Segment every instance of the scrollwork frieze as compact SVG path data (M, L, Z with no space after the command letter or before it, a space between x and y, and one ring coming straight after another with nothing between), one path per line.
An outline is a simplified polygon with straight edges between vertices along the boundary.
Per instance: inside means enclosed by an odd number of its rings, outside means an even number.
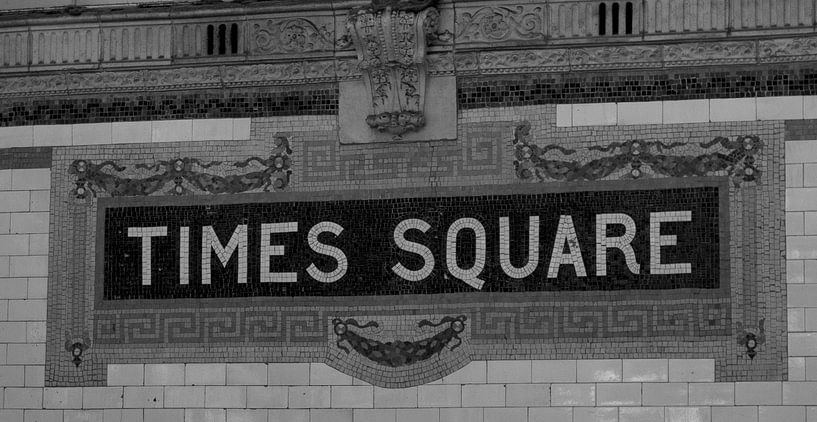
M147 73L146 78L146 86L155 89L187 88L192 86L197 87L216 87L221 85L222 81L220 69L217 67L189 67L183 68L156 70Z
M362 75L359 65L358 60L353 58L345 58L341 59L335 59L335 70L338 80L359 79Z
M544 41L545 37L544 22L544 10L542 6L517 5L519 6L496 6L479 8L471 11L459 12L456 22L456 39L458 43L488 43L510 41Z
M755 41L723 41L719 42L708 42L673 44L664 46L664 62L665 66L684 66L732 63L736 64L743 63L754 63L756 60L756 45Z
M426 61L429 75L450 75L455 73L454 57L453 53L447 52L446 53L434 54L429 54Z
M90 73L79 73L69 74L67 79L68 89L72 92L101 92L112 91L135 90L145 89L150 71L144 70L136 71L122 71L118 72L110 71Z
M67 89L66 77L63 73L56 75L34 76L22 76L16 77L0 78L0 97L13 97L26 96L37 93L47 95L58 93L66 93Z
M798 61L817 60L817 37L799 37L799 38L764 40L759 41L759 58L760 62L766 63L788 61Z
M479 69L479 60L477 52L469 52L467 53L455 53L454 58L454 63L457 74L467 74L478 73Z
M251 44L251 53L257 55L294 54L317 52L331 52L334 48L334 19L330 16L313 20L302 18L272 19L252 23Z
M253 65L230 66L224 68L223 80L226 86L248 86L281 85L301 83L332 81L335 76L335 64L331 61L296 61L294 62Z
M570 54L570 65L572 69L621 68L627 68L660 67L662 56L660 46L612 46L610 47L596 47L571 49Z
M534 50L500 51L484 52L479 55L479 66L483 73L500 73L534 71L564 71L569 69L568 49L551 49L547 50Z

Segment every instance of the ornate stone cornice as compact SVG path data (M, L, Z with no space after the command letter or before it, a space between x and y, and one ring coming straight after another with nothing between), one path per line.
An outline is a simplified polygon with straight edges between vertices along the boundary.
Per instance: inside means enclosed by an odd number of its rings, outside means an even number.
M682 67L734 64L794 63L817 60L817 35L785 38L737 41L730 40L656 45L650 44L485 50L480 52L467 50L453 53L445 48L437 48L425 55L425 70L429 76L450 75L483 75L577 71L635 69L676 69ZM279 86L334 82L363 78L359 58L345 52L328 57L307 59L292 57L260 63L233 63L227 64L175 66L137 70L121 69L67 69L53 74L0 74L0 98L83 94L117 92L129 92L262 86ZM311 39L321 36L315 32ZM323 41L309 41L315 45Z
M796 62L817 60L817 36L765 40L725 41L704 41L691 43L618 45L610 46L487 51L478 53L474 52L457 53L455 60L457 74L486 74L556 72L592 70L651 69L706 66Z
M349 11L367 4L360 0L320 2L288 2L257 1L209 4L161 4L120 10L100 8L78 9L70 15L48 13L0 14L0 73L32 73L90 69L155 68L219 64L289 62L295 59L318 60L342 59L354 54L353 46L337 44L346 35L345 22ZM537 51L549 56L544 50L569 49L571 69L580 69L579 62L584 61L585 69L604 68L619 54L629 55L618 66L650 67L647 62L685 66L696 60L701 64L712 64L714 59L726 64L739 63L813 60L815 53L813 23L809 17L774 14L774 22L764 20L752 13L741 13L742 7L753 9L755 0L731 3L731 10L720 10L724 5L714 3L694 9L693 15L680 14L655 18L657 11L645 9L641 2L635 2L632 34L598 36L598 14L592 4L582 0L545 1L535 4L506 1L491 3L458 0L442 2L437 6L439 31L452 35L445 39L429 39L429 53L450 51L479 53L511 48ZM234 27L237 35L226 52L214 52L213 34L232 33ZM661 45L660 59L649 51ZM488 54L486 62L503 61ZM533 67L545 68L554 66L544 63ZM684 0L669 0L670 6ZM403 0L395 4L412 3Z

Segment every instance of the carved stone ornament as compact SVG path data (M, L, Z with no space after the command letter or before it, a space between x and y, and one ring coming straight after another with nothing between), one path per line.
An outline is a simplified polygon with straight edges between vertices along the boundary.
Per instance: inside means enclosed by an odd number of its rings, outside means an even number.
M519 5L510 7L504 6L497 6L483 7L458 14L456 31L458 43L513 41L545 40L543 17L543 8L539 6L532 7Z
M415 1L385 1L374 0L370 6L351 10L346 22L347 35L337 41L340 48L353 44L357 52L359 67L372 100L373 113L366 117L366 122L372 129L398 136L407 132L420 130L425 124L424 105L427 71L426 49L429 41L435 37L440 13L432 5L437 0Z
M307 19L301 18L288 18L290 19L276 20L270 19L252 25L254 45L251 52L260 54L304 53L318 51L332 51L334 34L326 25L319 25Z

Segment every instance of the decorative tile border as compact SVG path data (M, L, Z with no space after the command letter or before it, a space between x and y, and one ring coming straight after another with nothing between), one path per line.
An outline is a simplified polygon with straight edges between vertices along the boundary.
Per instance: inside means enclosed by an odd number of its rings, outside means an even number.
M684 69L679 68L609 71L591 71L551 73L553 69L529 67L522 68L529 75L493 75L471 76L458 71L458 106L462 109L469 109L546 104L575 104L621 102L645 102L721 98L740 98L817 95L817 73L813 67L800 64L786 65L781 64L771 68L747 65L738 65L726 67L699 67Z
M112 89L51 90L37 82L22 78L19 88L6 80L0 77L0 90L5 97L0 105L0 126L15 126L118 122L156 120L235 118L337 114L337 86L321 83L278 87L254 84L237 76L241 82L236 86L227 86L190 83L185 86L131 86L115 78L101 78L106 83L110 83ZM175 79L179 85L197 79L194 71L191 75L180 73ZM266 78L275 76L261 72ZM62 81L57 86L64 86Z

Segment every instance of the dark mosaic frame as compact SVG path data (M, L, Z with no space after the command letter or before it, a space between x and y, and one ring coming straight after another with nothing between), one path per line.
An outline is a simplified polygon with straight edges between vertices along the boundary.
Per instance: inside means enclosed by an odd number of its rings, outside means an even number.
M504 107L549 104L683 100L690 99L772 97L779 96L817 95L817 73L813 62L791 64L714 66L651 70L607 70L576 72L546 72L504 75L460 75L457 79L457 107L462 110L490 107ZM156 92L83 94L68 96L40 96L35 94L27 98L7 98L0 106L0 126L67 124L154 120L315 115L337 115L339 90L336 83L322 83L270 87L193 89Z
M386 302L362 296L352 309L344 299L325 298L318 311L312 302L287 309L247 301L237 308L224 300L191 302L187 307L180 301L144 309L122 307L108 311L94 308L96 200L72 198L75 178L66 171L75 159L97 162L108 159L137 163L149 163L168 159L168 150L180 156L239 161L275 148L274 138L261 122L254 122L252 140L246 143L166 144L161 148L146 146L73 147L55 149L52 176L52 219L46 382L51 386L104 384L107 363L226 362L325 362L349 374L383 387L403 387L435 380L475 359L716 358L716 380L775 380L786 379L785 282L782 259L771 253L783 245L782 122L707 125L711 134L757 133L767 145L755 163L763 175L761 181L736 185L725 175L714 176L721 183L728 183L729 250L728 290L719 296L682 291L641 292L624 296L621 292L595 292L590 296L574 292L544 295L536 301L510 296L486 294L427 304L404 297ZM478 186L500 189L512 182L513 189L570 189L585 186L676 186L697 181L696 177L664 178L560 184L521 181L514 171L513 121L463 125L462 138L455 143L441 143L439 152L459 159L450 161L446 173L430 185L428 176L407 180L401 174L335 171L306 165L317 158L303 153L307 145L333 145L335 161L348 154L374 168L395 165L376 157L398 156L411 161L400 145L338 147L332 132L302 132L292 138L293 175L290 186L268 195L346 198L364 194L405 196L418 195L416 187L429 186L443 194L479 190ZM360 324L377 321L380 328L350 328L371 341L401 340L415 342L443 333L444 327L417 326L422 321L440 322L456 315L468 316L459 348L446 347L429 360L388 370L339 347L333 319L354 319ZM136 344L106 344L97 337L96 326L107 318L131 318L129 331L142 339ZM766 319L765 342L751 361L739 339L762 318ZM605 128L592 133L594 139L626 139L651 135L642 128ZM88 345L81 364L76 368L65 348L67 341ZM589 142L567 131L548 135L548 142ZM160 319L170 325L157 325L174 331L173 341L150 332ZM251 321L252 330L237 329L236 321ZM157 192L153 195L180 202L171 192ZM376 188L400 179L406 187ZM215 195L213 201L239 200L233 195ZM267 345L248 343L250 332ZM473 155L477 162L457 161ZM424 161L430 157L420 152L417 158ZM205 326L202 340L198 326Z
M316 84L273 87L225 88L131 92L69 95L21 98L5 98L0 106L0 126L13 126L92 123L184 119L240 118L253 117L337 114L338 101L338 89L336 84Z
M485 107L502 107L550 104L687 100L693 99L742 98L811 95L817 94L817 71L812 63L797 64L708 66L679 69L577 72L545 73L487 76L464 76L457 79L457 105L462 109L473 109Z
M664 180L628 182L576 183L567 186L526 184L481 186L458 195L458 188L414 188L410 190L261 194L205 195L169 197L100 197L97 201L95 309L154 308L169 300L183 307L188 300L200 305L203 299L216 298L223 304L237 305L260 298L259 304L285 308L294 303L327 303L321 298L332 298L328 303L346 302L353 307L362 296L381 303L422 303L424 294L430 304L443 296L456 297L462 293L475 293L474 287L445 275L444 231L461 215L480 219L486 233L486 263L480 277L486 283L478 289L481 294L526 292L528 298L539 299L536 292L603 291L665 291L679 289L713 289L727 294L728 260L728 229L728 185L724 179L687 178L682 185ZM240 284L234 280L236 269L233 260L226 270L213 262L211 285L197 284L200 275L201 249L195 241L187 250L189 285L179 286L179 226L188 224L188 239L201 239L200 225L213 225L223 241L239 218L247 225L247 279ZM542 263L524 280L511 279L499 266L499 217L519 213L542 217L539 240ZM606 212L624 212L635 220L638 229L632 244L645 269L638 275L630 275L618 252L608 260L609 276L596 276L593 215ZM667 234L677 234L678 247L663 251L664 262L691 262L696 271L688 274L649 274L649 213L630 204L651 203L652 211L690 209L696 217L692 221L664 229ZM432 227L422 241L435 258L434 271L420 282L401 281L389 268L399 260L410 266L418 264L415 255L395 249L392 239L394 224L410 216L426 221ZM286 213L300 225L299 233L284 237L286 256L274 259L285 266L277 271L295 271L299 281L295 283L260 283L259 271L260 223L277 220ZM345 252L347 272L340 281L321 284L304 271L312 263L331 268L333 261L311 250L303 239L305 230L320 221L338 222L344 232L329 243ZM546 279L549 249L555 239L554 218L562 214L570 214L578 232L587 275L579 279L567 268L554 280ZM167 225L167 235L152 239L152 286L141 286L141 240L123 237L129 226ZM522 215L510 220L512 244L511 251L527 257L527 223ZM466 264L475 258L469 246L459 253ZM693 206L686 201L694 196L697 200Z

